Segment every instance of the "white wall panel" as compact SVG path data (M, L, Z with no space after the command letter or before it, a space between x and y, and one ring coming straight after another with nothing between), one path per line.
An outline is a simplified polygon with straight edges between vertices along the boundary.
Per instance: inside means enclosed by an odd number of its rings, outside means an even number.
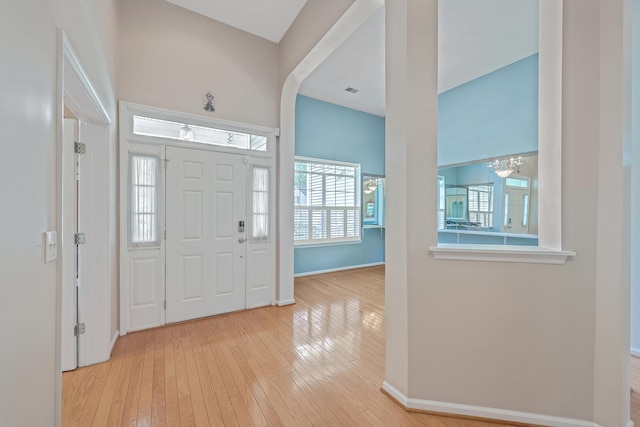
M247 250L247 292L246 296L247 302L247 308L253 308L268 305L272 303L271 298L272 283L274 272L274 255L270 243L249 243Z
M190 190L185 190L182 194L182 206L183 214L182 216L183 222L182 226L183 230L182 238L186 240L199 240L203 239L203 217L203 196L202 191Z
M130 285L130 306L128 307L129 319L129 330L132 331L162 325L161 311L161 307L164 301L161 279L163 277L161 261L161 254L159 249L143 250L130 250L128 271L129 271L128 281Z
M202 299L203 295L203 284L204 278L203 273L203 259L202 255L192 255L190 256L183 256L182 260L183 278L182 284L183 288L182 295L182 300L185 301L197 299Z

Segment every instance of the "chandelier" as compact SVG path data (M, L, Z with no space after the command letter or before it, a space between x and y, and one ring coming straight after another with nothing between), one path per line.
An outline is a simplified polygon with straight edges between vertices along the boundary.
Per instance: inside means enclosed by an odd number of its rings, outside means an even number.
M363 186L363 190L365 194L369 194L376 190L378 186L378 179L372 178L366 181Z
M487 164L487 167L495 172L499 177L504 178L510 176L513 171L517 169L524 164L521 156L517 158L503 159L497 159Z

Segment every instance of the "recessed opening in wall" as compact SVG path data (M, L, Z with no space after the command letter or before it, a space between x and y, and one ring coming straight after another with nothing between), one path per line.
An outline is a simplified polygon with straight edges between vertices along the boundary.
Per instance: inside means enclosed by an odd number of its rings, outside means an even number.
M525 0L521 2L501 2L490 0L480 3L469 0L439 1L438 30L439 34L438 167L458 166L475 162L486 163L502 179L509 177L529 180L531 195L509 193L508 199L522 200L522 210L529 214L520 224L530 230L535 228L533 217L537 215L537 241L525 240L515 246L509 242L498 245L438 241L430 250L437 259L561 264L576 253L562 249L562 181L562 66L563 0ZM537 185L532 176L520 176L511 169L516 168L526 153L537 154ZM501 31L497 21L493 29L481 31L478 27L494 17L502 18L506 26ZM442 19L448 15L458 18L453 37L446 38L446 28L452 25ZM438 191L445 197L446 179L441 174L438 178ZM462 52L451 60L447 69L446 49ZM506 57L511 56L511 60L496 68L495 58ZM504 202L504 192L499 198L494 187L494 213L498 201ZM530 53L515 48L527 39ZM495 216L492 222L504 224L504 216ZM539 192L536 209L533 198L533 191ZM466 51L452 48L456 45L466 46ZM527 73L538 78L522 79ZM446 211L439 207L439 220ZM513 98L513 93L520 93L519 97ZM487 233L469 231L465 233Z
M459 0L441 0L438 9L439 57L438 84L438 215L438 243L537 245L538 108L539 0L523 0L519 2ZM510 187L505 181L517 178L530 184L525 188Z

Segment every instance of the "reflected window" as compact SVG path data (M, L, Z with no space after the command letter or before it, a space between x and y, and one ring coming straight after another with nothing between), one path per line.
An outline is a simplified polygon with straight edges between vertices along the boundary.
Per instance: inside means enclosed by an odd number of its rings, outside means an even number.
M468 204L469 214L469 222L474 223L481 227L490 228L493 226L493 185L481 185L477 186L468 186L468 196L469 200Z
M529 196L530 195L527 194L523 195L523 201L524 211L523 215L522 224L524 227L528 226L529 210Z
M438 176L438 187L437 191L438 199L438 218L437 216L438 224L438 229L442 229L445 228L445 208L446 204L445 199L445 178L442 176Z

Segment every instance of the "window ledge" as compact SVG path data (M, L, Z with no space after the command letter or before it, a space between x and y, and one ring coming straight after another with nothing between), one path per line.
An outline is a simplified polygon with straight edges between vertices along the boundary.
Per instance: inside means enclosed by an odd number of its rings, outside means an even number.
M294 248L309 248L320 247L331 246L342 245L361 244L363 239L359 239L357 240L352 240L332 241L324 241L316 243L306 243L308 242L300 243L294 243Z
M534 263L541 264L553 264L557 265L564 264L566 260L569 256L576 256L575 252L570 251L554 250L536 246L496 245L451 244L440 244L429 248L436 259L448 260L500 262Z

